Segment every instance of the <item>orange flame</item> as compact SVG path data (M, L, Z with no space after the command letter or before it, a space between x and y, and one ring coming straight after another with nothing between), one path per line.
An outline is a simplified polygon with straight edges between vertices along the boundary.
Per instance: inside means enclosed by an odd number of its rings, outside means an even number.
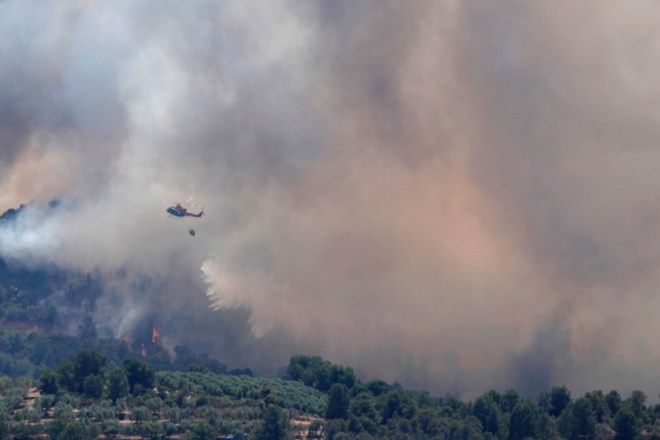
M157 343L159 339L159 333L156 327L154 325L152 333L152 343Z

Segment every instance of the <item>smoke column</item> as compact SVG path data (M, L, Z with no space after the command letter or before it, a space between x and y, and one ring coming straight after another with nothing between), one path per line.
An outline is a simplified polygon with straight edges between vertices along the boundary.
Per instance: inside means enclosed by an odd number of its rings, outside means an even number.
M455 392L470 396L490 388L515 387L530 395L562 383L576 393L591 389L642 389L654 396L660 348L656 342L660 252L660 153L657 148L660 88L657 84L660 5L654 2L537 2L325 1L215 2L142 1L48 3L4 0L0 8L0 211L31 201L17 224L0 229L0 257L33 264L49 262L77 270L98 270L108 276L107 296L99 301L98 321L109 323L118 334L129 331L141 320L157 318L162 343L191 343L224 360L262 372L275 372L294 353L313 353L356 368L364 379L379 378L440 393ZM178 222L165 217L165 207L191 197L207 216ZM138 296L125 287L142 275L157 281ZM53 198L63 202L52 212L39 207ZM126 280L110 276L124 267Z

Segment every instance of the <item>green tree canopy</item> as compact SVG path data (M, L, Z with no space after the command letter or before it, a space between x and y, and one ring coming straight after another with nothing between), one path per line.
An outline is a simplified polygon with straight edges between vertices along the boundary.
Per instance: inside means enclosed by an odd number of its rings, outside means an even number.
M352 388L357 382L357 378L352 368L334 365L318 356L300 355L295 355L290 360L287 370L288 375L294 380L300 380L306 385L316 388L321 391L327 391L334 383L340 383Z
M584 397L576 400L563 411L559 421L560 429L563 436L572 439L580 439L589 440L595 438L595 430L596 420L590 400Z
M535 405L528 401L521 401L513 409L510 416L509 436L509 440L521 440L527 438L536 438L538 431L538 422L539 416L538 411Z
M131 394L136 392L136 387L139 389L152 389L155 382L155 369L151 366L140 360L132 358L127 358L122 362L128 381Z
M108 378L108 394L110 399L112 400L113 404L119 399L127 396L130 390L129 382L127 376L126 371L122 366L118 366L111 372Z
M640 433L639 422L632 409L627 404L617 413L614 419L614 428L616 432L615 440L638 440L640 437Z
M348 411L350 403L350 396L348 388L342 384L335 384L330 387L328 393L329 399L326 414L326 419L346 419L348 415Z
M43 371L39 380L39 388L42 393L47 394L56 394L58 391L58 375L54 371L48 368Z
M94 350L81 350L75 358L73 368L76 381L82 384L85 378L90 375L103 376L104 371L107 361L105 356Z
M287 415L279 406L269 404L265 411L262 423L257 430L255 437L255 440L283 440L288 438L289 430L289 421Z
M553 386L550 392L550 405L549 414L554 417L558 417L566 407L570 404L571 400L571 395L569 390L564 386Z

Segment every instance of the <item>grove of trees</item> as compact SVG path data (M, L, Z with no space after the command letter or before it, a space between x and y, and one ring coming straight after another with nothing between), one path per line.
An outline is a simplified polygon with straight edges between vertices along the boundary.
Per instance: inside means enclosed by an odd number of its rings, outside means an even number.
M433 397L425 392L415 391L377 380L363 383L350 368L337 366L316 356L293 356L284 378L269 378L216 373L193 364L187 371L158 371L144 360L129 358L112 365L96 350L82 350L53 369L45 369L38 379L0 377L0 438L42 438L65 439L122 438L126 437L203 439L232 438L267 440L290 439L386 439L515 440L532 439L605 440L660 439L660 405L649 405L645 394L638 390L623 398L616 390L605 393L599 390L575 398L565 386L556 386L534 398L523 397L514 390L489 391L469 402L454 396Z
M254 377L249 369L228 370L221 362L179 345L170 352L152 340L150 334L136 337L131 341L100 337L92 319L102 284L95 274L70 274L54 268L38 270L12 267L0 259L0 438L94 439L98 438L193 439L297 439L494 440L557 439L580 440L660 440L660 404L649 404L642 390L623 397L618 391L593 391L574 397L568 388L559 384L537 396L522 396L515 390L491 390L469 402L453 395L435 396L378 380L362 382L350 367L335 365L319 356L293 355L282 378ZM66 321L80 323L75 337L63 331ZM149 356L142 355L140 348L146 346Z

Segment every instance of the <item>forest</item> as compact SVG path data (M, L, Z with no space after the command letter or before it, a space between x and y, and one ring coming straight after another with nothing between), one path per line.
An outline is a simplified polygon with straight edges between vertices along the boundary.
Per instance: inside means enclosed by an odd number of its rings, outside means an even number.
M184 371L157 370L144 360L128 357L114 366L97 350L85 349L53 368L45 368L38 378L3 376L0 380L0 430L2 438L93 439L97 438L190 439L484 439L521 440L529 438L548 439L660 439L660 405L647 405L647 396L639 390L624 398L616 391L591 391L575 399L565 386L555 386L533 399L523 397L514 390L500 392L491 390L472 401L464 401L455 396L434 397L425 392L410 390L378 380L362 382L350 368L335 365L317 356L297 355L292 357L284 378L269 378L213 372L199 364L192 364Z
M595 390L576 397L560 383L537 396L523 396L515 390L491 390L469 402L453 395L437 396L378 380L362 381L351 367L336 365L316 355L294 355L279 377L255 377L249 368L230 369L206 353L198 353L183 345L169 351L160 345L156 333L130 341L100 334L92 318L103 283L98 274L69 273L56 268L25 268L0 260L0 437L18 439L41 438L61 439L126 438L161 439L326 439L330 440L411 439L484 439L517 440L530 439L660 439L660 405L650 405L642 390L623 396L615 390ZM78 325L71 332L71 322Z

